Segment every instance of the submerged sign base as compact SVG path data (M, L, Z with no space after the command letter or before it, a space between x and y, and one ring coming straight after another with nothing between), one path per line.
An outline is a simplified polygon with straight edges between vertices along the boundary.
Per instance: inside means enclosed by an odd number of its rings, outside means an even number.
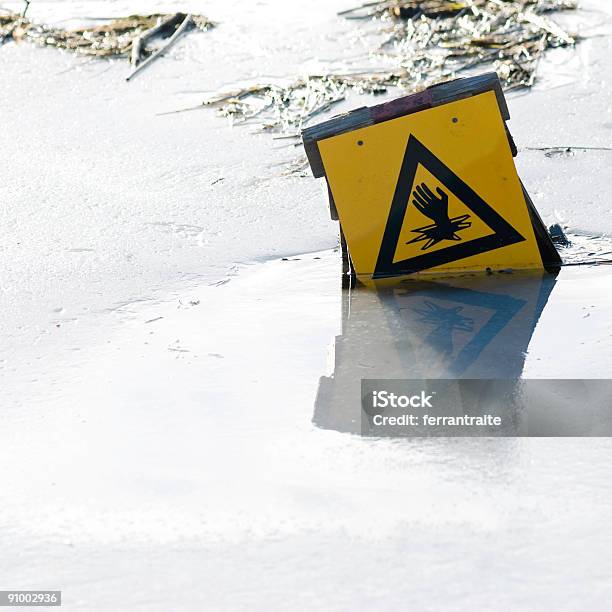
M366 283L395 277L507 269L556 269L562 262L517 174L513 158L516 150L505 125L508 114L498 77L494 74L455 81L378 107L364 108L303 131L304 142L315 176L325 176L329 185L332 216L339 219L347 261L359 279Z

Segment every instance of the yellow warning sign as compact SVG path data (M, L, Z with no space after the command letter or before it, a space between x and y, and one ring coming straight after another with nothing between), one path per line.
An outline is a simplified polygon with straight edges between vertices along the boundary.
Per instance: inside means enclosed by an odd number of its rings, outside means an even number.
M497 101L494 92L486 93L321 140L318 146L357 276L376 279L422 272L433 273L491 268L542 269L543 264L521 184L515 168Z

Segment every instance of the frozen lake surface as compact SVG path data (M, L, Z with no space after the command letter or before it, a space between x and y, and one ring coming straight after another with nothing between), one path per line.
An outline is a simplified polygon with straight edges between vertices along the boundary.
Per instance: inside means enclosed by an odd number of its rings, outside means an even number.
M55 21L190 7L220 23L214 31L190 36L136 80L126 84L127 63L86 62L55 50L10 44L0 48L2 130L1 244L0 451L4 490L0 526L7 552L0 563L5 588L62 588L66 609L102 610L297 609L463 610L606 609L612 592L610 440L603 438L559 439L366 440L322 421L314 403L322 380L345 371L369 376L383 360L411 356L382 342L381 310L366 292L347 295L340 290L336 227L329 219L322 187L310 177L282 176L283 167L298 153L247 126L232 129L209 110L162 116L158 113L199 103L210 91L239 82L294 76L322 65L342 66L366 55L370 42L334 14L352 2L317 2L292 8L272 2L232 4L212 2L33 2L31 16ZM541 65L542 81L532 92L510 97L510 128L519 148L518 169L543 218L600 239L592 253L605 254L612 227L609 188L612 178L610 143L612 131L611 12L607 2L592 0L572 20L592 36L574 50L553 52ZM469 366L503 378L510 371L534 378L608 378L612 350L611 267L567 267L546 285L547 304L534 313L523 340L494 337ZM339 357L339 344L377 347L379 359ZM427 372L433 377L444 365L430 349ZM563 154L538 149L575 147ZM372 101L353 97L348 106Z

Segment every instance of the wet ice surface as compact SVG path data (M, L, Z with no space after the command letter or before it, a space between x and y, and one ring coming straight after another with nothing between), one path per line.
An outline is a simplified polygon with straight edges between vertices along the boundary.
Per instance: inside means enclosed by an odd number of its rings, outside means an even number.
M443 307L461 303L474 328L455 330L450 347L434 334L415 334L414 321L421 318L407 296L391 311L369 289L343 293L339 287L339 253L330 251L278 260L241 270L224 284L199 289L181 300L159 305L130 305L121 327L102 344L82 350L78 359L34 368L17 405L3 407L1 462L12 467L4 473L3 528L6 540L23 554L2 558L2 574L8 583L26 587L39 580L64 588L67 609L115 609L120 596L123 609L237 609L303 607L311 609L403 609L407 600L416 609L487 609L494 600L496 610L603 609L610 596L612 491L608 458L612 449L609 439L504 439L372 440L349 434L340 403L314 405L323 379L347 377L355 386L363 375L437 375L452 370L465 376L608 377L611 327L609 290L612 271L605 266L563 269L556 278L501 274L446 282ZM499 296L493 311L489 300L466 301L465 292ZM499 311L507 325L479 333ZM478 351L464 351L478 335Z
M579 265L592 262L612 263L612 239L606 235L594 235L584 232L579 233L570 231L566 231L566 235L571 244L558 248L564 264Z
M233 130L207 110L165 117L156 113L195 104L218 87L273 76L290 78L326 59L359 57L371 43L351 33L355 25L334 19L335 11L353 4L322 2L292 11L269 2L243 5L217 3L184 5L220 22L219 29L189 37L134 82L126 86L127 63L85 63L58 51L6 45L0 50L2 78L11 85L0 90L2 170L2 241L0 382L3 503L0 527L7 552L0 562L6 588L64 588L64 608L117 610L309 608L313 609L604 609L610 599L611 543L610 442L606 439L365 440L320 422L315 403L321 380L338 372L372 372L372 355L338 354L339 341L387 348L384 359L410 354L382 342L381 309L363 313L371 294L355 293L347 320L339 287L339 254L330 251L337 239L319 185L309 178L280 176L295 152L246 126ZM529 95L512 96L510 128L520 149L518 170L546 222L568 224L579 257L605 252L610 225L610 152L589 150L554 156L527 147L608 147L611 126L610 38L599 36L543 62L543 82ZM611 334L608 267L563 268L537 321L523 329L531 338L495 334L469 367L500 375L521 370L524 377L609 377ZM59 19L172 9L180 3L34 2L31 15ZM595 35L609 28L608 4L592 2L589 15ZM432 374L450 347L422 342ZM467 344L468 330L457 330L449 356ZM514 300L519 286L496 276ZM373 101L352 99L349 106Z

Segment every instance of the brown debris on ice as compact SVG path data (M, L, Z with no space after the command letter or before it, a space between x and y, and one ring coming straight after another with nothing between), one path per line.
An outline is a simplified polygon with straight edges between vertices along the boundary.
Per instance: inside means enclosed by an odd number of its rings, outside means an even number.
M133 58L133 47L138 44L137 62L132 58L133 64L146 58L154 52L141 43L143 39L149 40L154 30L155 37L164 38L171 37L186 19L187 15L182 13L168 14L134 15L116 19L95 27L71 29L64 29L32 22L22 14L0 12L0 45L8 40L21 41L30 41L42 46L50 46L84 55L105 58L120 57ZM190 15L188 25L199 30L207 30L215 25L202 15Z
M264 130L298 131L314 117L343 100L350 89L373 94L385 92L388 87L395 86L410 92L419 91L434 83L453 79L467 71L486 68L495 70L506 89L530 87L534 82L538 62L547 49L574 45L577 37L566 32L550 18L549 13L575 9L575 3L568 0L387 0L380 2L370 2L341 14L346 19L380 19L388 38L376 52L392 63L392 70L368 73L311 75L287 84L260 84L221 94L203 102L203 106L216 107L221 115L244 121L256 117Z

